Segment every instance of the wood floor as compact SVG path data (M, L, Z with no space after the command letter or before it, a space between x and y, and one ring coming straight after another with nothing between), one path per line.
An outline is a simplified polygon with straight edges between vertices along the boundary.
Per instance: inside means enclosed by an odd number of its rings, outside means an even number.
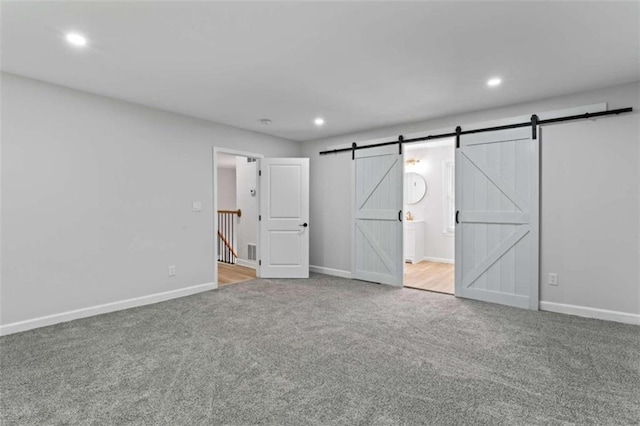
M444 293L450 294L454 294L454 265L452 264L423 261L415 264L405 263L404 280L404 286L407 287Z
M432 291L450 294L454 294L454 265L445 263L425 262L414 264L405 263L404 286L406 287ZM241 266L218 262L218 282L220 286L252 280L257 277L254 269Z
M254 269L234 264L229 264L221 262L218 262L218 285L222 286L251 280L257 277Z

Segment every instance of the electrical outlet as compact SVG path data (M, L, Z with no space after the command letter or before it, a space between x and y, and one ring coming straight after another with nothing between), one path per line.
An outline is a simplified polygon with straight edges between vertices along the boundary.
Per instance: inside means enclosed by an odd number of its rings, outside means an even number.
M549 273L548 276L548 284L551 285L557 286L558 284L558 274L556 273Z
M169 265L168 270L169 268L169 274L168 274L170 277L175 276L176 272L176 268L175 265Z

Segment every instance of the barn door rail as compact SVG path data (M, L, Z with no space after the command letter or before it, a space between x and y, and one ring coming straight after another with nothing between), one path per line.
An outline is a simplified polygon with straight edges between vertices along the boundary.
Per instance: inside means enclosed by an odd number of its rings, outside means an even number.
M616 115L633 111L633 107L626 107L612 110L559 117L540 120L536 114L533 114L530 121L505 125L467 130L462 130L461 126L457 126L454 132L438 134L406 139L401 135L395 140L387 142L358 146L354 141L350 147L321 151L319 155L335 154L345 152L352 152L352 159L355 159L355 151L358 150L398 144L400 153L402 152L402 145L408 143L412 143L445 138L456 138L456 147L459 147L460 139L461 135L478 133L518 128L531 126L532 130L532 138L537 140L537 128L540 125L585 119L591 119L605 116Z
M237 251L234 246L235 229L236 221L236 217L241 217L242 213L240 209L236 210L218 210L218 228L217 232L218 238L218 261L226 263L235 264L238 257Z

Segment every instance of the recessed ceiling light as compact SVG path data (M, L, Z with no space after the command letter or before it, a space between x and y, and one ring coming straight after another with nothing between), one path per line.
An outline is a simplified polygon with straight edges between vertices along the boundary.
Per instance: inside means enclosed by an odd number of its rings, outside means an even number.
M272 120L271 120L267 118L262 118L264 119L260 119L260 122L264 125L268 125L272 124Z
M502 82L503 81L499 78L495 77L496 78L492 78L487 81L487 85L490 87L494 87L499 86Z
M75 46L85 46L87 43L87 39L83 36L77 33L67 33L65 39L71 44Z
M317 126L321 126L325 124L325 120L323 118L319 117L314 120L314 124Z

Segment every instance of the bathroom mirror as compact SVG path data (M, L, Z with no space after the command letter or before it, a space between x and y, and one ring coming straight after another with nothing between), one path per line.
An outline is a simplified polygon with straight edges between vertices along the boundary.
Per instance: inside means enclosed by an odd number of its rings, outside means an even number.
M425 180L422 175L414 172L409 172L404 175L405 191L406 200L408 204L415 204L422 200L426 193L427 187Z

